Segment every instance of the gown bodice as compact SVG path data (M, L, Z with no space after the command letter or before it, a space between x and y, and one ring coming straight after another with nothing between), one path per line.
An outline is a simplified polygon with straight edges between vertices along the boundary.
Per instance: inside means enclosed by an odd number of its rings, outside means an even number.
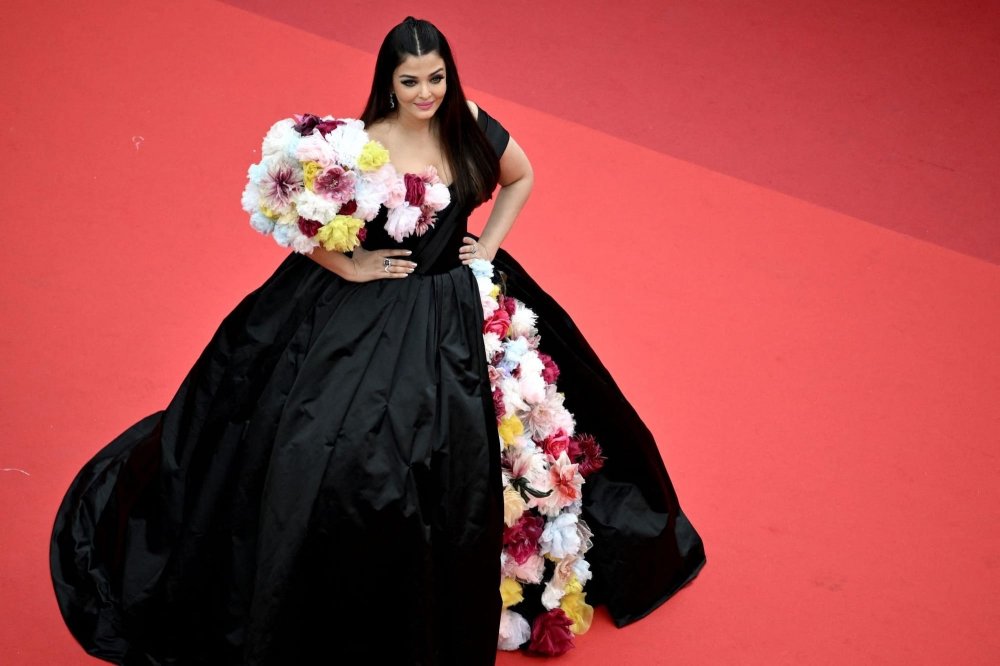
M446 272L461 265L458 254L463 238L468 232L468 218L477 205L471 202L459 200L453 185L448 187L452 198L448 206L438 212L434 226L421 236L410 236L398 242L389 235L385 228L387 209L383 207L376 218L365 226L367 235L361 246L366 250L385 249L407 249L414 253L408 258L417 263L416 274L436 274ZM497 155L501 157L509 142L510 136L504 127L484 110L479 108L476 120Z
M387 209L383 207L376 218L365 226L367 235L361 245L365 250L388 249L405 249L414 252L408 259L417 263L416 274L437 274L449 271L460 265L458 252L468 228L469 207L455 199L454 187L448 187L453 199L446 207L437 213L434 226L421 236L411 235L398 242L386 232Z

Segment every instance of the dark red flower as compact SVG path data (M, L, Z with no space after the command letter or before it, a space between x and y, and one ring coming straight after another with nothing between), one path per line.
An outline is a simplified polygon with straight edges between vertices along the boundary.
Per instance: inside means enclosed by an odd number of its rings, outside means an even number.
M488 333L490 332L495 333L501 338L505 337L510 326L510 317L506 311L502 309L497 309L490 318L484 322L483 332Z
M298 123L292 128L302 136L306 136L312 133L314 129L319 129L321 133L324 137L336 128L344 123L344 121L338 120L323 120L319 117L313 114L294 115L293 117Z
M357 205L356 201L352 199L341 205L338 211L338 214L348 216L353 214L357 209Z
M366 240L367 234L367 228L365 227L361 227L358 231L358 240L362 242Z
M557 380L560 372L558 367L549 355L538 351L538 355L544 366L542 373L543 380L549 384L554 384Z
M412 206L418 207L422 206L426 189L426 185L420 176L414 174L406 173L404 176L406 191L405 201Z
M555 608L537 616L533 624L529 649L535 652L551 656L558 656L564 654L574 646L574 638L570 628L573 622L561 608Z
M503 542L509 556L514 558L518 564L524 564L538 549L538 542L544 530L544 519L540 516L525 512L513 526L504 529Z
M502 390L498 387L493 390L492 394L494 406L498 423L506 413L504 402L504 398Z
M516 303L515 299L506 296L502 294L498 296L498 302L501 308L503 308L508 314L512 316L516 309Z
M570 458L579 465L578 469L582 476L586 477L603 468L606 459L602 453L602 449L593 436L586 434L579 434L571 441L569 453Z
M313 237L323 225L319 222L301 217L298 217L298 226L301 232L308 237Z
M317 124L315 129L318 129L324 137L338 127L344 124L344 121L335 119L331 120L323 120L318 123Z

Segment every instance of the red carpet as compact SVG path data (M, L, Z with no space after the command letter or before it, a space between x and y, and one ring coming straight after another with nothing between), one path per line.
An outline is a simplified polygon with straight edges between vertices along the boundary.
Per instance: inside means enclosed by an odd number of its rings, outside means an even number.
M815 3L671 3L667 23L654 2L617 4L614 22L585 3L490 6L490 21L432 1L421 7L451 38L473 98L509 128L536 165L537 188L507 247L573 315L657 437L684 508L705 539L709 563L693 585L638 624L617 631L603 614L561 664L993 664L1000 658L998 491L995 447L1000 438L1000 244L996 154L984 137L997 123L997 24L974 3L892 5L878 10L851 0L828 10ZM247 166L272 120L303 110L354 116L363 102L378 39L411 9L401 3L338 3L335 18L314 14L307 32L291 8L262 14L211 1L73 3L18 2L7 11L9 35L0 48L6 91L1 106L6 237L0 256L4 311L0 500L7 509L0 551L3 663L49 666L98 663L83 654L62 625L47 577L47 538L56 506L73 475L97 448L140 417L164 405L224 314L276 267L282 251L250 230L238 203ZM523 655L501 655L501 666L537 662Z

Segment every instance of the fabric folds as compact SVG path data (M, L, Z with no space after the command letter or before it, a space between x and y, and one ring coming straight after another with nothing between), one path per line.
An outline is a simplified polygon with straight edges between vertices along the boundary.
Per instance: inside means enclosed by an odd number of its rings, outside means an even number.
M114 663L150 666L280 666L373 661L393 664L477 666L494 663L501 609L499 562L503 524L500 447L482 336L483 310L473 274L457 260L470 208L457 203L440 212L437 226L423 237L407 240L420 269L405 279L350 284L302 255L292 254L225 318L166 408L139 421L98 452L75 477L56 515L51 544L51 571L59 607L73 635L90 654ZM606 604L617 624L624 625L646 615L696 575L705 561L702 541L682 511L652 436L566 312L504 251L494 261L509 293L536 311L543 348L561 368L559 383L580 430L595 434L607 458L605 468L588 478L584 488L584 518L594 531L589 600ZM480 109L480 123L499 155L509 139L502 126ZM374 233L365 247L399 247Z

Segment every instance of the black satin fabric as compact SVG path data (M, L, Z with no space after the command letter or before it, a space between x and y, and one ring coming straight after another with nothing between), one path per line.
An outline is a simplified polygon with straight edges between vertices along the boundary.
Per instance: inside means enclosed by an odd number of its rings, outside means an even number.
M500 609L499 564L503 526L499 444L482 338L482 310L475 280L456 258L470 208L457 201L440 213L436 229L407 243L421 268L406 279L348 283L304 256L292 254L226 317L166 409L138 422L101 450L74 479L57 513L51 544L51 569L58 604L72 633L90 654L114 663L133 665L302 665L374 661L401 664L480 666L494 663ZM607 466L585 484L585 518L595 531L589 599L605 603L620 626L645 615L693 577L705 561L700 539L682 513L652 438L569 317L502 251L496 261L510 292L538 311L543 350L552 355L562 370L559 384L582 429L598 436L608 456ZM508 141L502 126L480 110L480 124L500 154ZM398 246L375 232L365 242L370 248Z

